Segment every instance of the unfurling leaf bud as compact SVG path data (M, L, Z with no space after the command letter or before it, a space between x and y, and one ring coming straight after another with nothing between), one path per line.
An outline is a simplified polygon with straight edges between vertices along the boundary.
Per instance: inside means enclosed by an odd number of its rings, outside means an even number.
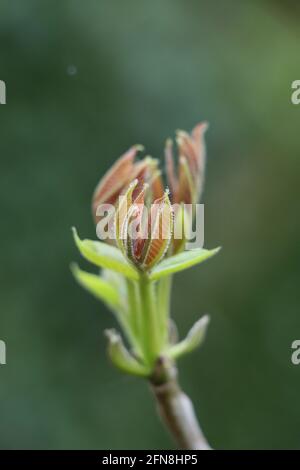
M207 329L210 319L209 315L205 315L196 322L190 330L188 334L185 339L174 345L170 347L167 353L168 357L173 359L177 359L182 356L186 354L191 352L200 346L204 341Z
M173 212L167 190L162 197L154 201L149 211L145 203L145 198L146 194L149 189L148 185L144 185L140 192L136 193L139 184L138 180L134 180L130 185L125 194L119 198L119 203L115 217L115 233L118 246L126 257L142 271L148 271L162 259L168 248L172 237L173 227Z
M101 205L108 204L115 205L119 197L133 180L137 179L139 184L136 189L137 193L145 183L149 183L155 197L160 197L163 193L163 187L157 161L151 157L147 157L140 161L135 161L138 152L143 150L143 146L139 145L135 145L128 150L124 155L119 158L116 162L107 172L98 184L94 192L92 200L92 211L95 222L99 221L101 217L96 212Z
M205 161L204 134L208 124L202 123L196 126L190 134L184 131L177 131L176 138L178 153L176 166L174 162L172 140L167 140L165 149L166 173L169 189L165 189L157 160L147 155L138 161L137 155L144 147L136 145L132 147L116 161L99 182L93 194L92 209L97 235L100 240L81 239L73 228L73 234L76 245L84 258L100 269L100 273L88 273L73 265L72 272L81 286L106 304L115 316L127 342L126 347L120 334L114 330L105 331L108 341L108 353L112 363L124 372L153 380L158 367L163 364L163 373L170 365L172 369L176 359L198 347L204 339L209 319L207 315L196 322L184 340L177 341L176 329L170 318L170 298L173 275L202 263L216 254L220 249L208 250L199 247L192 249L189 242L194 234L192 226L198 224L197 205L203 189Z
M170 186L172 203L179 203L192 204L197 203L202 193L204 180L205 158L205 151L204 134L208 126L207 123L199 123L190 134L184 131L177 131L176 142L177 142L179 163L177 173L175 170L173 151L173 145L172 140L168 139L165 148L166 170L169 186Z

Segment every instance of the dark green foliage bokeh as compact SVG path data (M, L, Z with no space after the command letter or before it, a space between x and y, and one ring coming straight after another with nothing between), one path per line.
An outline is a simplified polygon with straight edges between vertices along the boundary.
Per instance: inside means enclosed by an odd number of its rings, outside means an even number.
M172 444L155 416L152 398L144 382L120 374L108 364L102 330L116 324L107 309L75 284L68 267L74 259L85 267L72 242L70 227L75 224L83 237L96 237L90 213L90 196L100 176L129 145L142 142L153 156L161 157L164 140L178 128L189 129L200 120L209 120L207 178L205 196L205 247L224 246L220 255L203 265L176 277L172 310L182 336L199 316L208 311L212 319L205 347L180 362L181 383L194 400L202 426L215 448L299 448L300 418L300 367L291 365L291 341L300 338L299 283L299 149L300 107L290 104L291 82L299 77L299 9L296 2L260 1L210 1L156 0L98 1L2 0L0 6L0 78L7 83L7 106L0 106L1 210L1 258L0 337L7 343L7 365L0 367L0 448L96 448L101 449L170 448Z

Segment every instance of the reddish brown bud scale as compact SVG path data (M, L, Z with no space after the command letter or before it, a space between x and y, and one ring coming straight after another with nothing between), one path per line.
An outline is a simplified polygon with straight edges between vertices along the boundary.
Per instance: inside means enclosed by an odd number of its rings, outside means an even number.
M190 135L184 131L177 131L177 136L176 140L178 148L179 159L177 173L175 170L172 141L169 138L166 143L165 149L166 169L168 181L171 191L171 199L173 203L180 203L182 202L187 204L194 203L198 201L202 191L204 177L205 155L204 134L207 127L207 123L199 123L193 130Z
M121 157L115 163L99 182L93 194L92 203L93 215L96 220L97 218L96 214L97 208L100 204L114 202L120 192L128 181L132 174L134 159L138 150L136 147L132 147Z

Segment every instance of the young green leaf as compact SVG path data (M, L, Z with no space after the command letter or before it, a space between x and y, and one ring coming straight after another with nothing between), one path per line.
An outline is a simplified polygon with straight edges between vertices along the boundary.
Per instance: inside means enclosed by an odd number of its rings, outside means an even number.
M154 268L149 277L152 280L157 280L161 278L184 270L195 265L199 264L218 253L221 247L211 250L202 249L202 248L192 250L183 252L173 256L164 260Z
M209 322L209 316L205 315L195 323L189 332L186 338L180 342L170 347L167 352L167 356L174 360L194 350L201 345L205 338L206 332Z
M118 333L114 329L104 331L107 337L109 342L108 347L108 353L111 360L115 366L124 372L127 373L138 376L146 377L150 375L150 370L144 365L137 361L129 352L124 345L122 339Z
M114 310L119 307L120 303L119 293L115 287L105 280L98 275L92 274L84 271L80 269L77 265L73 264L71 268L73 274L78 283L97 298L105 302L108 306Z
M75 228L72 228L75 242L82 256L92 263L99 267L110 269L116 272L120 273L129 278L135 280L139 279L139 274L135 268L129 264L122 254L120 250L112 246L100 241L84 240L80 239Z

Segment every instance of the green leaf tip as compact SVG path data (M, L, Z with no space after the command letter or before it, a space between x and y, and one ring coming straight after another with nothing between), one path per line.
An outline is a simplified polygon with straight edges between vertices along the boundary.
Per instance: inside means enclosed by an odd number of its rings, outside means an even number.
M171 275L184 270L201 263L215 255L220 251L221 247L217 247L217 248L210 250L200 248L180 253L164 260L160 264L155 267L149 276L151 280L157 280L168 275Z
M95 265L102 268L110 269L121 274L130 279L135 280L139 279L139 274L137 270L129 264L119 249L106 243L99 241L95 241L87 239L81 240L75 228L72 228L74 240L77 247L83 257Z
M118 308L120 303L120 297L118 292L116 288L114 287L107 281L98 275L86 272L80 269L76 263L72 263L70 267L74 277L80 285L97 298L103 301L113 310Z
M117 368L126 373L137 376L144 377L148 377L150 374L150 370L136 359L130 353L126 348L124 344L120 335L113 329L109 329L104 332L106 337L108 338L108 354L112 362Z
M187 335L185 339L178 343L168 349L167 353L168 357L169 357L175 360L184 355L189 353L193 351L201 345L204 341L208 325L210 321L209 315L205 315L197 321L193 326Z

